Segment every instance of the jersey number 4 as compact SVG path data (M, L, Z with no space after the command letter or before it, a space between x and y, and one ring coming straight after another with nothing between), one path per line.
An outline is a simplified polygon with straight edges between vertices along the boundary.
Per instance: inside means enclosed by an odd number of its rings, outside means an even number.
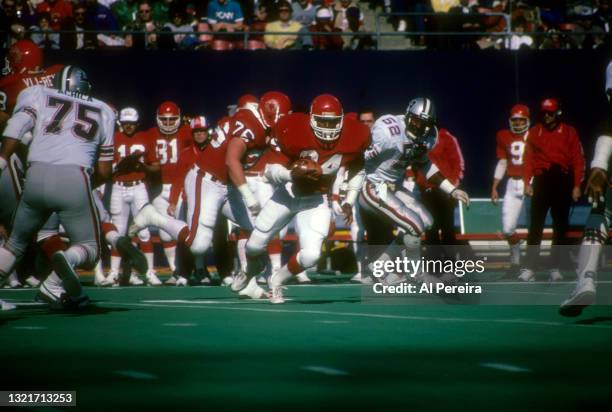
M88 140L92 140L97 134L99 127L97 119L90 117L92 113L100 116L101 112L100 108L95 107L80 103L75 103L71 101L53 97L49 97L46 107L57 108L57 109L48 125L44 129L45 134L60 134L63 128L62 125L68 115L76 105L76 118L72 127L72 133L78 137Z

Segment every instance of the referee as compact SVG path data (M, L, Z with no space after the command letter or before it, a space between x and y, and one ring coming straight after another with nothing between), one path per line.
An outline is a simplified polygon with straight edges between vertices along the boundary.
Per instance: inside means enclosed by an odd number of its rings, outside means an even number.
M581 143L574 127L561 122L562 111L557 99L547 98L540 103L541 121L529 130L525 152L524 175L525 195L532 196L531 209L531 217L528 236L528 247L525 267L520 270L519 281L531 281L535 279L534 270L538 258L546 214L550 210L553 223L553 245L564 245L569 224L569 212L572 201L577 202L581 195L580 185L584 176L585 159ZM561 253L558 247L553 247L551 252L550 281L563 280L559 270Z

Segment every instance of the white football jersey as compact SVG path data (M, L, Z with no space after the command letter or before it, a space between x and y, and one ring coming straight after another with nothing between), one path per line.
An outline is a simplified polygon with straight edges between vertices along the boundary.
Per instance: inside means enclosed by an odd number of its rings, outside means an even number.
M404 115L382 115L374 124L372 128L372 142L365 154L365 163L366 179L376 183L383 181L398 184L402 182L407 168L414 164L423 167L430 163L426 154L435 141L435 138L430 146L429 140L423 145L417 145L405 135Z
M113 161L113 140L115 117L113 110L104 102L87 96L65 93L41 85L37 85L23 90L19 95L13 114L4 132L5 136L21 140L28 131L32 131L32 140L29 147L28 162L41 162L59 165L75 165L91 168L97 160Z

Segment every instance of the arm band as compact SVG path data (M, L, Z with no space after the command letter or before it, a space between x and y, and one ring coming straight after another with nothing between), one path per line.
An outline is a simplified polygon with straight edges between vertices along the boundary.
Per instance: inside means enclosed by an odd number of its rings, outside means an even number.
M365 177L365 170L360 171L348 181L347 189L346 202L352 206L355 202L363 185Z
M448 179L444 179L440 184L439 187L441 190L450 195L456 188Z
M494 175L494 179L498 180L502 180L506 172L507 168L507 159L499 159L495 169Z
M596 167L608 171L608 164L610 157L612 153L612 137L603 135L597 139L594 157L591 163L591 169Z

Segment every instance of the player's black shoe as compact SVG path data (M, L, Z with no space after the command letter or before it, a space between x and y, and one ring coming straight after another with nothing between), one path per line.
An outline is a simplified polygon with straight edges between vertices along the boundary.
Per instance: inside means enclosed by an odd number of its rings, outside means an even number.
M129 259L133 267L139 274L143 276L147 273L148 269L148 265L145 257L143 253L137 248L132 244L130 238L126 236L122 236L117 240L116 245L118 251L122 257Z

